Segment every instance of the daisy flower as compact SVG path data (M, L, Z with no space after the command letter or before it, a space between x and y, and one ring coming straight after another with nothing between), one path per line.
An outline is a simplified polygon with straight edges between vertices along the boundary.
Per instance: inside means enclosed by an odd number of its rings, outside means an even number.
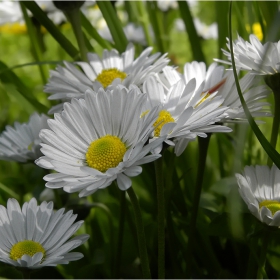
M262 222L270 226L280 226L280 171L274 164L271 169L267 166L246 166L243 174L236 174L237 181L239 186L239 192L242 198L247 205L250 212Z
M77 252L69 252L82 244L88 239L89 235L85 234L77 236L69 240L70 237L79 229L83 222L81 221L74 223L77 215L73 215L73 211L69 211L63 215L65 209L60 209L57 211L53 211L53 202L43 202L38 206L36 199L32 198L29 202L24 203L21 210L19 203L16 199L9 199L7 203L7 209L0 204L0 261L4 262L17 267L22 267L30 269L37 269L46 266L55 266L59 264L67 264L71 261L80 260L84 255Z
M215 132L231 132L230 128L218 125L213 125L222 119L227 107L222 106L223 100L221 97L214 96L210 99L206 99L200 106L196 106L198 99L194 96L196 92L196 79L191 79L186 85L183 79L179 81L167 91L165 91L163 85L156 81L156 77L151 76L143 85L143 91L147 94L148 98L145 109L145 113L155 106L162 105L162 109L159 113L158 118L154 124L155 129L152 135L154 139L161 136L165 136L168 138L164 141L169 145L175 146L175 152L178 157L184 150L190 140L194 140L196 136L207 137L206 133ZM158 152L162 149L160 147L154 152Z
M41 141L39 137L39 133L41 129L48 127L47 121L48 117L43 114L34 113L30 118L28 122L21 124L15 121L14 128L8 125L5 130L0 136L0 159L2 160L22 162L33 161L42 155L40 151L40 145Z
M117 50L113 49L110 51L104 49L102 60L96 53L88 53L88 62L77 62L74 64L68 62L64 62L65 67L58 65L56 69L51 71L49 82L45 87L45 92L50 93L49 100L58 100L69 101L73 98L84 98L84 92L88 89L92 89L96 92L101 86L105 89L111 85L115 85L120 83L126 87L132 84L139 86L141 86L147 77L152 73L157 73L162 70L163 67L167 65L170 60L166 58L166 54L162 56L158 59L160 53L149 56L152 50L151 47L145 49L136 60L134 57L135 50L133 44L129 43L125 52L120 55ZM50 114L61 111L63 107L63 103L55 106L49 111ZM78 65L83 71L78 70L74 65Z
M149 136L154 129L153 124L156 120L159 108L154 108L144 116L140 118L147 97L135 85L128 89L120 85L111 90L104 91L103 87L96 92L89 90L85 93L85 99L72 99L71 103L65 103L63 112L54 115L54 120L48 120L50 129L41 131L40 136L43 141L41 150L44 155L35 162L41 167L58 171L43 178L47 181L46 187L53 188L62 188L67 192L71 193L79 191L79 197L90 195L99 189L108 187L115 179L120 190L127 190L132 184L130 177L139 175L142 171L141 165L155 160L161 155L146 155L163 142L165 138L159 138L152 143L145 145Z
M219 122L232 122L247 121L246 116L244 111L236 88L234 76L232 70L226 71L224 67L217 64L218 63L212 63L207 70L204 62L195 62L185 64L184 69L184 75L180 74L172 67L168 66L163 69L163 73L159 78L167 90L173 85L175 85L178 81L183 80L185 84L189 83L192 79L196 79L196 85L195 92L191 98L195 108L200 106L206 99L212 99L213 96L221 96L224 100L222 105L228 107L226 114ZM240 81L241 90L248 107L253 117L260 117L271 116L271 113L263 107L271 105L269 103L260 101L268 96L271 92L267 86L263 85L258 85L261 79L261 78L253 75L247 74Z
M251 71L252 74L263 75L272 75L280 72L280 41L276 42L268 42L263 45L255 35L251 34L249 37L250 42L245 41L242 37L238 36L238 39L233 42L233 50L235 61L236 66L244 70ZM223 52L227 57L229 61L225 61L217 59L214 60L231 65L231 53L227 51L222 49ZM229 38L227 38L228 43L227 44L228 49L230 50Z

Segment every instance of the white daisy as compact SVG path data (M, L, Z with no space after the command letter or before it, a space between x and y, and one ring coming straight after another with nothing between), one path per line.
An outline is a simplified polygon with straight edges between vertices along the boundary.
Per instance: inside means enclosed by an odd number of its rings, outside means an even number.
M263 45L255 35L251 34L249 37L250 42L246 41L238 35L238 39L233 42L233 50L235 61L236 66L243 70L247 70L251 71L251 73L259 75L272 75L280 72L280 41L276 42L268 42ZM225 50L222 50L227 57L229 61L225 61L217 59L214 60L231 65L231 53ZM230 50L229 38L227 38L228 43L227 44L228 49Z
M213 96L219 96L224 99L223 106L229 107L224 117L219 121L224 122L231 122L246 121L247 119L244 111L236 88L234 76L232 71L225 71L224 67L220 66L216 63L212 63L207 70L204 62L197 62L195 61L191 63L186 63L184 67L184 74L182 75L177 72L174 68L168 66L163 69L163 73L159 77L166 89L168 89L182 79L187 85L192 79L196 79L196 87L192 102L193 100L194 107L198 107L207 99L212 99ZM253 75L247 74L240 81L241 90L247 105L253 117L258 117L271 116L270 111L264 107L270 105L269 103L260 101L268 96L271 92L267 86L263 85L258 85L261 79L261 78Z
M39 133L41 129L48 127L47 121L48 117L43 114L34 113L30 118L28 122L21 124L15 121L14 128L10 126L6 126L6 130L0 135L0 159L3 160L11 161L26 162L30 160L33 161L43 154L40 151L40 145L41 141L39 137Z
M147 97L134 85L128 90L120 84L112 90L104 91L103 87L96 92L89 90L85 93L85 99L72 99L71 104L65 102L62 114L55 114L54 119L48 122L51 130L42 130L40 136L44 142L41 151L46 155L35 162L41 167L56 170L58 173L48 175L43 178L47 181L46 187L53 188L61 188L70 193L79 191L80 197L89 195L100 189L107 187L115 180L121 190L127 190L131 185L131 177L139 175L142 171L140 165L157 159L161 155L146 155L163 142L164 138L160 138L152 143L144 145L154 128L153 126L160 108L155 108L140 119Z
M4 206L0 205L0 261L7 263L14 266L32 269L37 269L46 266L55 266L59 264L67 264L71 261L80 260L84 255L77 252L69 252L82 244L88 239L89 235L85 234L77 236L69 240L70 237L79 229L83 222L81 221L74 223L77 215L73 215L73 210L69 211L63 215L65 209L60 209L57 211L53 211L53 202L43 202L38 206L36 199L32 198L29 202L24 203L21 210L19 203L16 199L9 199L7 203L7 210Z
M237 181L239 186L239 192L241 196L247 205L250 212L262 222L267 224L271 226L280 226L280 171L274 164L271 169L267 166L247 166L245 167L243 175L239 174L236 174Z
M183 152L189 141L194 140L196 136L207 137L206 133L215 132L231 132L230 128L214 124L218 122L224 117L224 113L227 109L227 107L221 106L224 100L220 97L215 97L207 99L198 107L196 105L201 97L195 97L196 79L191 79L186 85L183 79L179 81L167 91L165 91L163 85L157 82L156 78L152 76L144 83L143 88L144 92L149 97L144 111L147 112L157 105L161 104L163 108L159 113L158 119L154 124L156 127L153 133L154 138L161 136L167 136L167 140L165 142L169 145L174 145L173 140L175 143L175 152L177 156ZM157 151L160 151L160 146Z
M163 67L167 65L170 60L166 58L166 54L157 59L161 55L159 53L149 56L152 50L151 47L145 49L136 60L134 56L135 51L134 46L130 43L127 47L126 51L120 55L117 50L114 49L110 51L104 49L102 60L96 53L89 53L88 58L89 62L76 62L75 64L80 66L82 68L83 72L77 69L74 64L68 62L64 62L65 68L59 65L57 66L56 70L51 71L49 82L45 88L45 92L52 94L48 99L57 100L69 101L73 98L84 98L84 92L88 89L92 89L96 91L101 87L106 88L110 85L115 85L120 83L127 87L132 84L140 86L151 73L157 73L162 70ZM49 112L50 113L60 112L63 108L63 104L60 104L53 107Z

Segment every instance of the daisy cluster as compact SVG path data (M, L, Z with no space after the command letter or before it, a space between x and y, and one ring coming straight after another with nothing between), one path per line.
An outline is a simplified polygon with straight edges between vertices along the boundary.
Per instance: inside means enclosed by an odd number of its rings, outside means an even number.
M120 53L115 49L103 51L102 57L94 53L88 53L88 61L70 63L66 61L50 72L50 77L45 87L50 99L56 101L56 105L49 110L49 114L54 114L53 118L35 113L26 124L15 123L14 128L7 126L0 138L0 159L22 162L33 161L42 168L56 171L44 176L47 189L62 189L68 193L79 192L80 197L88 196L111 185L114 180L120 190L125 191L132 186L131 178L141 174L143 164L154 161L161 157L165 148L174 147L175 154L180 157L189 143L199 137L207 137L209 133L224 133L232 131L225 123L247 121L238 96L232 71L225 71L224 67L213 62L207 69L205 62L185 63L183 73L179 73L175 66L170 66L167 54L152 53L152 47L145 48L136 58L134 45L130 43L124 52ZM7 208L1 206L0 223L0 260L15 266L34 268L65 263L81 258L82 254L68 252L86 241L88 236L83 234L68 241L69 237L78 230L82 222L73 223L76 217L71 211L63 215L64 209L53 212L53 204L44 202L39 207L34 199L20 207L17 201L10 199ZM240 81L244 97L253 117L271 115L265 108L269 103L258 101L267 97L269 91L267 87L259 84L259 77L247 73ZM269 203L259 201L273 199L273 195L263 197L262 193L250 189L250 180L238 175L239 185L245 186L245 190L241 191L242 196L250 196L249 201L254 215L271 225L275 224L271 215L269 219L263 218L271 209ZM275 182L280 183L275 167L271 172ZM246 177L254 172L250 168L244 172ZM256 210L258 200L261 211ZM255 192L259 195L256 199Z

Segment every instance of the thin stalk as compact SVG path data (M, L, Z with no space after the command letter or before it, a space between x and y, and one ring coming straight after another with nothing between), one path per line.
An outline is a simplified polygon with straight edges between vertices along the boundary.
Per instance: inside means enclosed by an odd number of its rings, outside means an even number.
M26 8L22 3L20 0L20 5L24 18L27 28L33 55L36 61L38 62L42 61L42 54L38 41L38 36L36 36L34 27L29 16L28 16ZM39 71L42 79L43 84L46 84L47 82L45 70L43 65L42 64L38 64Z
M125 192L121 192L120 204L120 208L119 225L118 231L117 248L115 258L114 278L119 278L119 269L121 265L122 248L123 244L124 227L125 223L126 204L126 200L125 196L126 194Z
M280 92L275 90L273 90L274 98L274 115L272 129L270 143L275 150L277 142L279 132L280 116ZM267 165L270 166L272 166L272 161L269 156L268 158Z
M164 188L163 167L163 157L162 157L155 161L156 186L157 184L157 201L158 217L157 221L158 241L158 279L164 279L165 277L165 207Z
M148 257L146 243L144 228L142 219L140 206L134 190L133 190L131 186L127 191L128 194L130 198L134 213L137 232L139 251L139 252L141 263L143 278L146 279L150 279L151 277Z
M187 253L187 257L186 261L188 266L188 270L187 272L189 277L186 278L190 278L191 272L191 260L194 242L196 229L196 224L198 212L200 198L202 189L203 177L206 164L206 160L208 148L211 136L209 133L207 138L203 138L199 137L198 139L199 151L199 158L197 175L195 188L194 193L192 209L191 213L189 234Z
M22 279L32 279L30 278L31 270L29 269L20 269L20 270L22 274Z
M80 10L78 9L72 9L74 10L70 10L64 11L65 14L73 29L79 48L82 60L85 61L87 61L87 48L86 48L84 35L82 31L81 25Z
M268 230L267 229L266 233L262 239L262 244L260 256L258 269L257 274L257 279L261 279L266 278L267 274L266 276L265 266L267 250L269 244L270 238L270 234Z
M147 43L148 46L152 46L153 45L153 41L151 35L150 37L149 26L149 22L148 15L144 6L144 2L142 1L138 1L134 2L137 6L138 11L139 15L139 21L141 24L142 25L145 36Z

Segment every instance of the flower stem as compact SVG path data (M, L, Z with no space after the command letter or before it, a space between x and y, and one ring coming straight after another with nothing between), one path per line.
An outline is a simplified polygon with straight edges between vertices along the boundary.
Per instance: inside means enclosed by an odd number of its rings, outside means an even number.
M37 34L35 33L35 29L30 18L27 13L26 7L20 2L19 1L21 8L27 28L31 46L33 56L38 64L39 71L42 79L43 84L47 84L47 80L46 75L47 77L45 66L41 65L40 63L42 60L42 53L38 40L39 40Z
M128 195L129 195L134 212L136 225L138 239L139 253L141 262L143 277L145 279L149 279L151 278L149 264L147 251L146 244L145 235L142 218L140 206L134 190L133 190L131 186L127 191Z
M82 60L85 61L87 61L87 49L85 44L84 35L82 31L81 26L80 10L78 9L72 9L74 10L70 10L64 11L64 12L72 27L78 44Z
M272 129L270 143L275 150L277 142L279 132L280 116L280 93L279 91L274 89L273 91L274 97L274 115ZM269 156L267 163L267 165L272 166L272 161Z
M22 279L32 279L30 278L31 270L29 269L23 269L25 268L21 269L20 270L22 274Z
M134 2L137 7L139 15L139 20L142 25L145 36L147 43L148 46L152 46L153 45L153 41L151 36L150 35L149 24L149 20L147 12L147 10L144 5L143 1L138 1Z
M200 198L201 192L202 190L203 176L206 164L206 160L208 148L210 140L211 134L208 134L208 138L204 138L198 137L199 153L199 159L197 175L195 188L194 193L192 210L191 212L189 235L187 252L187 259L186 259L188 270L188 277L186 278L190 278L191 272L191 260L194 242L196 229L196 223Z
M155 161L155 163L156 183L157 187L157 201L158 217L157 221L158 235L158 279L164 279L165 277L165 206L164 189L163 168L163 157L162 157Z
M262 240L262 244L260 256L258 269L257 274L257 279L261 279L266 278L265 266L266 258L267 249L269 244L270 238L270 234L268 230L267 230Z
M119 278L119 269L121 265L121 261L122 249L123 242L124 226L125 222L126 204L126 200L125 195L126 193L122 191L121 193L120 202L120 210L119 223L118 234L117 247L115 259L115 263L114 274L115 272L114 278Z

